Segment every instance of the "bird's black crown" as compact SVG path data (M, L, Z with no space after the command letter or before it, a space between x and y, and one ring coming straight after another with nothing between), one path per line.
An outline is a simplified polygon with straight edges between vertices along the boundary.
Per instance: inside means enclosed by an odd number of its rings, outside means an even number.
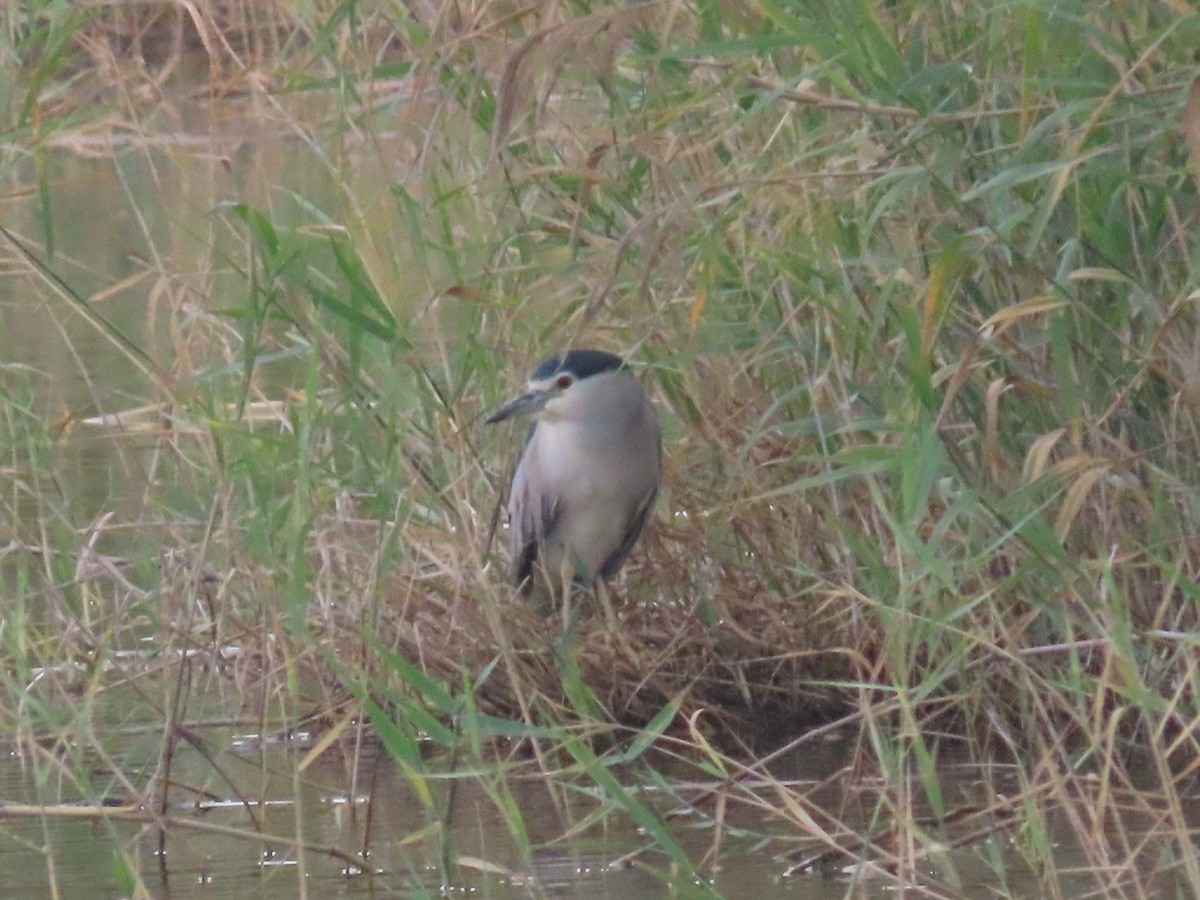
M569 373L577 379L582 379L601 373L620 369L624 363L622 358L608 352L591 349L577 349L549 356L539 364L532 376L532 381L540 381L552 378L559 373Z

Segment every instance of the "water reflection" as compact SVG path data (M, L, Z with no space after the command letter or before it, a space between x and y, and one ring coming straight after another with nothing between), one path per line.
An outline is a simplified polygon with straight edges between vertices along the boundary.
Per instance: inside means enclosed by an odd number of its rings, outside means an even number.
M104 755L93 759L98 784L83 792L45 778L24 754L9 752L0 763L0 795L5 803L49 807L43 816L5 816L0 862L10 896L45 896L52 884L66 897L126 892L131 877L156 897L296 897L302 880L310 896L444 896L626 898L663 896L670 860L622 814L595 815L600 805L593 793L547 779L533 767L510 771L477 762L476 774L434 774L422 783L436 788L432 802L424 802L409 778L370 742L336 744L313 760L306 759L312 742L238 738L233 728L205 728L202 743L178 743L171 768L169 824L163 841L149 811L128 804L135 801L106 771L106 759L117 759L129 778L154 771L157 741L127 737L103 741ZM627 787L659 812L691 859L704 863L713 890L728 898L802 897L893 896L894 881L843 863L808 868L797 861L828 848L786 815L766 815L784 783L821 815L831 815L866 834L890 788L867 779L845 781L853 746L842 736L782 758L771 780L743 791L743 799L759 791L759 802L720 803L728 784L673 776L668 766L661 788L637 788L637 770L626 773ZM998 884L987 853L1005 857L1009 879L1020 867L1003 831L983 835L973 846L946 848L943 859L931 858L925 878L938 885L948 870L969 897ZM946 765L942 788L955 803L988 791L977 767ZM72 818L60 804L111 796L111 814ZM1074 855L1065 842L1057 852L1065 865ZM121 877L123 860L133 860L137 870Z
M138 877L156 897L296 897L301 876L311 896L442 895L609 897L662 897L668 860L625 817L606 815L581 828L597 805L593 796L553 784L534 771L433 780L439 793L431 807L423 803L399 768L369 745L355 761L351 748L334 747L298 772L305 748L275 741L235 742L233 732L215 728L204 735L205 752L181 743L172 762L171 821L161 853L159 832L150 821L122 821L118 806L109 817L70 818L59 805L81 797L67 785L51 788L30 768L28 754L8 753L0 763L0 794L6 804L53 805L43 817L7 818L0 854L7 890L14 896L43 896L53 882L66 896L118 892L124 888L113 859L135 859ZM727 897L779 896L794 891L807 897L842 896L845 886L816 879L784 879L784 864L774 850L731 837L713 884ZM672 816L680 844L700 860L713 839L712 821L703 816ZM107 743L107 751L129 772L153 770L154 743L125 739ZM102 779L117 804L130 801L117 783ZM268 844L249 833L251 818L273 839ZM657 803L678 809L678 799L659 795ZM680 784L680 796L704 788ZM513 810L513 826L501 807Z
M246 241L243 231L223 219L222 204L235 201L269 209L278 228L309 222L312 209L336 207L340 188L309 147L283 126L275 127L249 102L200 103L183 100L161 109L174 131L141 141L94 146L76 141L40 153L45 193L30 189L27 202L8 206L3 226L11 236L0 241L0 385L32 413L28 433L11 435L14 457L52 452L61 507L54 515L78 529L104 510L134 522L144 510L148 484L179 477L154 456L163 446L143 429L129 430L111 417L147 405L162 412L162 426L171 427L169 390L188 390L190 384L206 382L205 393L241 403L260 386L278 389L289 384L295 372L287 349L273 345L270 328L257 333L262 346L242 347L243 332L221 313L244 301L250 288L240 262ZM380 196L385 172L370 162L350 168L357 181L376 181L367 193ZM231 364L228 348L258 355L254 367ZM11 175L20 185L38 184L33 164ZM34 522L45 512L31 509Z

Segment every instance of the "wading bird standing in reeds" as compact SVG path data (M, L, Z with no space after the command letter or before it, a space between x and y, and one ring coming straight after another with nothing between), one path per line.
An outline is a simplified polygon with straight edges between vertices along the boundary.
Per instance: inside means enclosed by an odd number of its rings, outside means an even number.
M508 513L514 579L524 592L546 607L561 595L565 630L570 627L569 594L574 581L594 586L610 628L616 624L604 583L618 572L640 536L654 506L661 478L662 440L658 416L636 378L624 368L622 358L603 351L580 349L550 356L535 369L525 392L500 408L487 420L489 424L520 416L533 420L516 466L509 494Z

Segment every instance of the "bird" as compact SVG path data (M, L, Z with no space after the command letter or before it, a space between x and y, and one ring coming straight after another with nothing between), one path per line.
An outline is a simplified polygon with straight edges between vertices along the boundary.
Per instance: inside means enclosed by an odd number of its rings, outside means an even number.
M513 579L526 597L540 595L544 607L546 591L538 591L539 574L553 604L556 586L562 590L564 629L570 629L569 594L573 581L594 587L610 626L615 626L615 618L604 590L606 582L617 574L633 549L653 511L662 478L662 434L658 415L640 384L617 355L596 349L574 349L548 356L535 369L524 392L499 408L485 422L490 425L521 416L532 420L514 470L507 507Z

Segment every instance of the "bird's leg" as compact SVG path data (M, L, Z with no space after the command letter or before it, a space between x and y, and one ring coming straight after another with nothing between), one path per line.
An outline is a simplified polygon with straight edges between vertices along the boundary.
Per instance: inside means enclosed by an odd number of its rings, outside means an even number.
M603 611L607 628L611 633L616 633L618 629L618 624L611 601L609 587L607 581L601 577L597 577L594 582L595 593Z
M571 626L570 604L575 566L569 554L564 553L560 567L559 580L562 592L563 635L569 633Z

